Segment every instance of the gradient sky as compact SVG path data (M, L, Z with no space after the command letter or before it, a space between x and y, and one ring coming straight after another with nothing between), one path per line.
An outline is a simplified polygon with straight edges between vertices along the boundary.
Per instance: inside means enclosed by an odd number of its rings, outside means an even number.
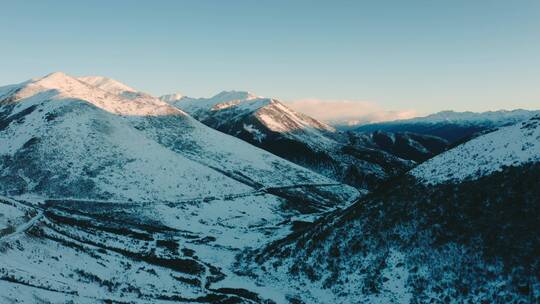
M248 90L260 95L276 97L287 101L310 100L358 102L389 110L411 110L426 113L447 109L477 111L519 108L540 109L540 1L472 1L468 0L437 1L206 1L0 1L0 85L10 84L60 70L73 75L102 75L114 78L143 91L158 95L178 91L191 96L210 96L222 90Z

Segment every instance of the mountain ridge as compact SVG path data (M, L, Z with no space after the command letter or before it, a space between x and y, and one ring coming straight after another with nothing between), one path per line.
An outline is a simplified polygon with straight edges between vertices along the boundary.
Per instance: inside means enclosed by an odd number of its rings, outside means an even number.
M380 131L393 132L411 132L421 134L437 136L446 139L452 144L467 140L480 134L502 127L518 123L526 120L540 113L540 111L517 109L509 111L505 110L481 112L465 112L443 111L426 116L408 119L369 124L364 125L350 130L358 133Z
M278 100L258 96L252 93L240 91L224 91L212 97L195 99L185 97L170 103L188 113L203 123L215 129L239 138L279 156L332 178L362 189L371 189L384 180L410 169L416 162L421 161L443 150L446 145L442 140L442 148L428 144L429 140L402 134L387 135L387 138L399 138L398 144L408 148L401 151L391 146L396 144L383 144L385 135L379 134L374 137L343 133L326 124L308 116L290 109Z

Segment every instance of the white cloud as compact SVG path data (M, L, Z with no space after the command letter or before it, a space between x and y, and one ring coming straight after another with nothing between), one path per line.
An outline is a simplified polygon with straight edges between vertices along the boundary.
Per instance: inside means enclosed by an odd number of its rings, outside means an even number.
M414 110L394 111L386 110L382 108L374 103L365 101L341 100L330 100L308 99L304 99L288 102L286 104L297 111L313 117L320 120L333 124L341 124L354 125L372 122L376 122L410 118L418 116L418 113Z

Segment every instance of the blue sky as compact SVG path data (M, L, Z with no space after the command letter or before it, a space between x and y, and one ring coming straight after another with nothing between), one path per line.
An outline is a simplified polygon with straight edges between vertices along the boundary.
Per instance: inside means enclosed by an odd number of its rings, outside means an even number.
M112 77L138 89L157 95L177 91L192 96L210 96L224 89L248 90L260 95L276 97L288 101L308 100L357 102L361 105L369 104L374 108L388 110L411 110L426 113L447 109L477 111L519 108L540 109L540 1L435 1L119 1L0 1L0 85L14 83L55 71L62 71L74 75L102 75Z

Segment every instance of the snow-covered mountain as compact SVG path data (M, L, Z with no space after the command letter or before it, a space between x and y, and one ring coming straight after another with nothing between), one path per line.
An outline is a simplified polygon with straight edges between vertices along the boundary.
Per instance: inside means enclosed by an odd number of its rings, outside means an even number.
M202 122L214 128L236 136L251 137L252 141L262 142L270 132L277 133L287 138L307 143L318 147L328 141L326 133L335 131L332 127L307 116L290 109L276 99L260 97L248 92L238 91L224 91L210 98L182 98L172 103Z
M367 136L357 136L338 132L328 125L308 116L292 110L276 99L261 97L248 92L236 91L224 91L210 98L192 98L186 97L175 99L170 103L188 113L203 123L213 128L244 140L258 147L329 177L357 187L370 189L391 177L410 169L419 158L415 154L422 154L427 158L438 152L409 137L405 140L403 135L397 135L399 141L386 145L381 135ZM396 145L403 145L403 150L418 150L411 159L407 153L393 154L401 148L391 148ZM167 95L161 100L171 100Z
M410 132L437 136L445 139L453 143L458 143L469 138L487 131L500 127L512 125L519 122L524 121L540 113L540 111L531 111L518 109L510 111L503 110L499 111L491 111L478 113L474 112L463 112L445 111L433 114L423 117L401 120L363 125L354 130L360 132L386 131L387 132Z
M127 93L138 93L138 91L118 81L106 77L98 76L87 76L83 77L76 78L79 80L88 84L92 86L117 95L121 95Z
M525 163L536 162L540 161L540 114L528 120L512 125L473 139L422 164L412 170L411 174L418 179L431 184L438 184L450 181L461 181L467 179L475 179L503 169L509 166L519 166Z
M346 210L334 212L279 241L244 255L237 269L257 279L259 284L272 284L285 290L291 301L315 303L534 303L540 302L540 237L540 155L540 115L528 120L479 137L432 158L385 188L362 199Z
M301 114L289 110L278 101L243 92L224 92L209 100L174 96L158 99L106 77L72 77L60 72L0 88L0 303L427 303L540 303L540 128L540 114L480 136L447 150L449 142L436 137L403 132L342 133ZM348 172L345 176L364 183L371 176L395 176L365 196L357 190L265 151L282 146L283 151L296 151L297 157L309 155L320 172ZM216 131L205 124L239 137L244 140ZM245 137L236 135L237 130L246 130ZM259 143L260 149L245 142ZM300 164L302 160L286 155Z
M2 187L7 191L23 190L27 192L50 193L62 190L52 187L56 180L62 180L62 184L77 183L87 184L86 192L79 192L76 196L110 197L141 200L185 198L204 193L222 193L223 189L240 192L254 186L266 187L297 183L335 183L328 179L283 160L234 138L208 128L178 109L149 95L137 93L127 98L117 88L123 89L128 87L109 81L85 82L88 78L77 79L61 73L55 73L42 78L0 89L2 127L0 152L3 156ZM206 179L216 186L202 190L200 180ZM282 168L285 176L277 177L274 170ZM35 162L36 167L29 168L28 162ZM17 162L22 156L27 163Z
M231 272L236 253L251 247L258 247L270 240L285 236L299 222L311 221L321 213L351 204L360 195L355 189L327 178L202 124L184 112L158 99L101 76L76 78L60 72L0 89L0 191L4 196L0 201L0 302L89 303L103 302L156 303L178 301L251 303L274 297L271 286L257 286Z

